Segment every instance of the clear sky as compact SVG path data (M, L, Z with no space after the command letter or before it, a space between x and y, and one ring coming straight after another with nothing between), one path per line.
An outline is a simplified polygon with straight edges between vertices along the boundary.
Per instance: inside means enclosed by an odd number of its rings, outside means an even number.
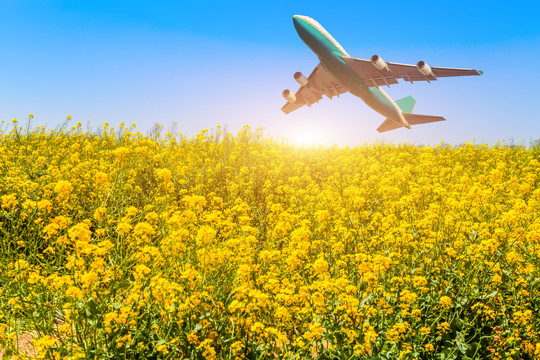
M312 138L323 144L355 145L374 140L435 144L442 140L451 143L468 141L527 140L540 138L540 3L526 0L519 2L475 1L292 1L206 1L0 0L0 120L25 119L30 112L35 115L34 124L53 128L69 114L77 121L96 127L105 121L116 127L120 122L134 123L145 133L156 121L167 127L176 121L181 132L192 136L204 128L226 125L234 133L244 124L264 128L267 135L297 139ZM416 64L421 59L433 66L474 68L486 71L484 76L441 79L431 84L402 82L384 90L395 99L411 95L417 100L415 113L447 117L447 122L415 126L412 130L400 129L381 134L375 131L384 118L349 93L333 100L325 99L311 108L304 107L286 116L280 109L285 102L280 92L287 87L295 91L298 86L292 76L297 70L309 75L318 62L316 55L300 40L291 19L296 14L311 16L323 25L351 56L366 59L376 53L387 61Z

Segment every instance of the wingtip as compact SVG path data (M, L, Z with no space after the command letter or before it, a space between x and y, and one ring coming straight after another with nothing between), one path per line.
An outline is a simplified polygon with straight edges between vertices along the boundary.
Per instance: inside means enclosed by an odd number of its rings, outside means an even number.
M485 72L481 70L477 70L477 71L479 75L483 75L484 73Z

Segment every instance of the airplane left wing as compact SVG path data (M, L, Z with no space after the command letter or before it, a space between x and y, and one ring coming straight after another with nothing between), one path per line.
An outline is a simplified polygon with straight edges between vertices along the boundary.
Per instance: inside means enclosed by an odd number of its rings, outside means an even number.
M325 94L330 99L334 96L338 96L348 91L344 86L319 63L307 79L307 83L299 88L299 89L294 95L294 102L287 102L281 109L284 113L289 113L305 105L311 106L312 104L320 101Z
M344 61L365 81L368 86L376 86L398 84L397 79L402 79L412 83L415 81L435 81L441 77L483 75L482 71L470 69L431 67L423 61L419 61L417 65L384 62L379 56L375 55L369 60L347 57L343 57Z

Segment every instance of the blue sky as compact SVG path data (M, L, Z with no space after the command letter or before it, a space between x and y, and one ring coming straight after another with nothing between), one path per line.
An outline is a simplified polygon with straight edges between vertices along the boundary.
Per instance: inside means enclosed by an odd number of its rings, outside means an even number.
M77 121L96 127L105 122L115 125L121 122L134 123L145 133L156 121L167 127L176 121L181 132L192 136L204 128L226 125L232 133L245 124L265 128L265 133L277 138L308 139L323 144L355 145L374 140L435 144L442 140L451 143L468 141L525 140L540 138L540 118L538 107L540 100L540 6L536 2L504 3L481 1L434 2L430 1L279 1L265 2L243 1L95 1L0 0L0 120L25 119L30 112L35 115L34 124L55 127L69 114ZM297 35L292 22L293 14L309 15L319 21L352 56L362 58L377 54L387 61L413 63L422 60L433 66L474 68L486 71L485 76L443 79L430 84L401 82L385 91L395 99L411 95L417 100L414 113L445 116L448 121L378 134L375 130L384 119L357 98L349 94L286 115L279 110L284 103L281 92L284 88L297 89L292 76L296 70L308 75L319 62Z

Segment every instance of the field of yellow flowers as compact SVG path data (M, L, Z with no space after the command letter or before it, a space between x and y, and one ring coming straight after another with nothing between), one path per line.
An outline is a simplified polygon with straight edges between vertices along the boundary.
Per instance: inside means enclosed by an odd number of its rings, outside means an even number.
M177 133L143 135L122 124L118 130L105 125L93 133L83 131L80 125L53 131L40 127L32 129L15 124L0 136L0 345L4 358L91 359L540 359L540 151L535 148L477 145L425 147L375 143L352 148L292 146L245 127L235 136L218 129L189 138Z

